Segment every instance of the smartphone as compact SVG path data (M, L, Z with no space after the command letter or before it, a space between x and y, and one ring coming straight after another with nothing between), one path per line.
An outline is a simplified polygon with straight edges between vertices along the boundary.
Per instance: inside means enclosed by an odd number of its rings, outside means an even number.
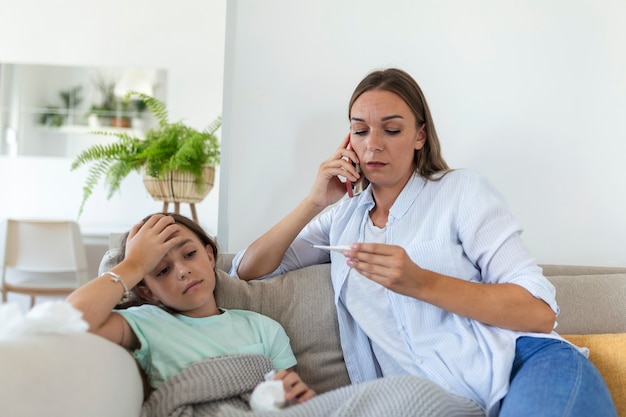
M353 182L350 181L346 179L346 182L345 182L347 193L350 198L354 197L357 183ZM356 169L359 174L361 173L360 168L360 166L351 160L348 159ZM351 150L351 145L349 142L346 148Z

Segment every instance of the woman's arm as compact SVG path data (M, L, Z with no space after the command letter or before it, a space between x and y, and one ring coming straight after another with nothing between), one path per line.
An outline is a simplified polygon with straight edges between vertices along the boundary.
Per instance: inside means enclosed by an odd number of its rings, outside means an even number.
M121 283L112 281L112 275L104 274L83 285L68 296L67 301L83 313L83 318L89 325L89 331L102 336L126 348L135 348L137 344L137 339L127 322L119 315L112 312L126 291ZM127 287L131 289L137 285L146 273L150 272L173 246L177 244L180 239L175 233L180 229L174 222L173 218L168 216L154 215L144 223L137 224L131 229L127 242L125 259L110 271L117 274Z
M323 209L311 204L308 199L304 199L295 209L263 235L246 248L244 255L237 269L237 274L241 280L250 280L258 278L273 272L279 266L284 255L290 245L302 229Z
M352 150L346 149L349 139L349 134L330 158L321 164L314 184L309 194L297 207L278 223L248 247L237 269L237 274L240 279L247 280L255 279L273 272L280 264L287 249L303 228L317 215L327 207L340 199L346 192L345 184L340 181L337 176L341 175L352 181L356 181L359 177L355 167L349 162L341 157L344 156L358 162L356 155Z
M343 254L348 258L347 263L361 274L395 292L415 298L462 316L499 327L520 331L548 333L553 330L556 317L554 311L542 300L535 297L523 287L509 283L492 284L472 282L444 275L423 269L413 262L402 247L392 245L369 243L355 243Z

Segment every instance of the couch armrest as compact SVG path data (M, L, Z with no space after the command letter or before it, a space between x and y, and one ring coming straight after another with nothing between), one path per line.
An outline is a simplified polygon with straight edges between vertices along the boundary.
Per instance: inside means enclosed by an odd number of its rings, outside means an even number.
M112 416L129 417L139 416L143 398L142 380L134 358L123 348L100 337L89 333L72 334L48 334L26 335L0 340L0 405L3 415L17 417L59 416L70 417L108 417Z

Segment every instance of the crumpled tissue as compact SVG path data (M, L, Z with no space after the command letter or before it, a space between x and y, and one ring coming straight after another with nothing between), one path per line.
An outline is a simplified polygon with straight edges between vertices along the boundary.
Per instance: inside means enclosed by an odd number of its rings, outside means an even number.
M282 380L274 380L275 371L271 371L264 375L265 380L256 386L253 391L250 398L250 406L252 410L257 412L281 410L286 404L285 397L285 393Z
M66 301L48 301L36 305L25 314L22 311L19 305L15 303L0 304L0 339L29 334L56 333L71 333L86 332L89 327L87 323L82 317L82 313Z

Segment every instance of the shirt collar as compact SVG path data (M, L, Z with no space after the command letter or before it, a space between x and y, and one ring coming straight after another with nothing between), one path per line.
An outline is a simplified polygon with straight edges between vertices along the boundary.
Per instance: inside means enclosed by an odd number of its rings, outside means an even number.
M416 171L409 179L407 183L399 194L390 210L390 216L395 219L401 219L413 204L424 187L427 181ZM375 204L372 192L371 185L370 185L361 193L358 206L366 206L366 210L370 210Z

